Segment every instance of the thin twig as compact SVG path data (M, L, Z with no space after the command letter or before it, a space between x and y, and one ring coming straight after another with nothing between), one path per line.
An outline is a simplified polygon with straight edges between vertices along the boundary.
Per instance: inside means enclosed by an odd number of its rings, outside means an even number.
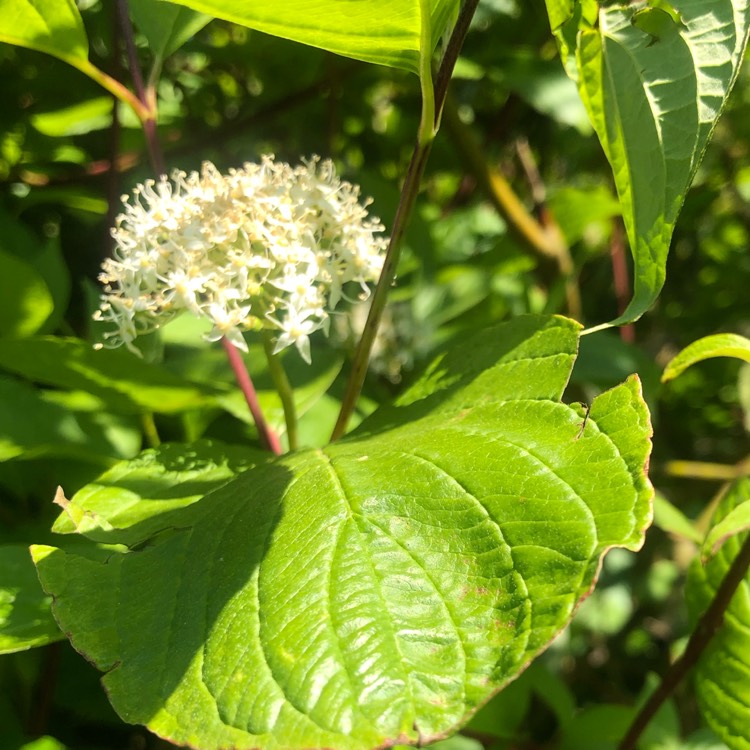
M125 42L130 71L137 97L150 114L141 120L151 161L157 173L161 175L166 172L166 166L157 133L156 110L152 99L144 83L138 62L134 33L130 18L127 0L115 0L117 14L122 32L122 37Z
M627 307L630 297L630 286L626 255L626 247L625 234L621 220L615 218L613 222L613 228L610 241L610 254L612 266L614 290L617 303L617 315L621 316ZM620 326L620 335L623 341L629 343L635 343L635 330L632 324Z
M748 535L707 609L701 617L689 639L684 652L672 665L664 676L660 684L638 713L620 744L617 750L635 750L637 741L653 717L696 663L703 652L723 624L724 615L737 589L750 568L750 535Z
M46 646L40 670L34 688L34 697L31 716L29 717L28 732L33 737L38 737L47 734L54 698L54 694L57 683L63 646L63 642L59 641Z
M221 341L238 384L244 396L256 426L261 444L265 449L270 450L276 455L280 455L282 451L279 438L266 422L259 404L256 391L242 357L237 348L224 336Z
M394 281L400 255L401 243L414 206L435 133L437 129L453 69L479 0L465 0L461 6L457 20L445 50L435 81L433 97L422 97L430 100L429 107L435 113L431 137L426 138L424 121L420 126L419 137L415 146L402 189L382 272L373 295L368 317L355 353L351 371L338 418L331 437L332 441L338 439L345 433L348 422L355 409L366 375L370 354L385 306L390 288Z
M582 306L581 295L570 250L560 227L547 202L547 194L546 187L527 139L519 136L516 140L516 150L530 186L537 214L539 221L551 238L552 245L557 248L557 266L565 284L566 300L568 313L577 320L582 321Z

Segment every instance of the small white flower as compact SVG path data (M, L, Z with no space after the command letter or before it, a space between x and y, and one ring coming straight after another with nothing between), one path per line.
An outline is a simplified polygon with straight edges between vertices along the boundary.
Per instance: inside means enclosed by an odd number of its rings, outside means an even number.
M359 201L359 188L337 178L333 164L315 157L294 168L265 155L260 164L247 164L222 176L211 163L204 163L200 173L173 172L171 182L166 176L137 185L131 197L124 196L124 212L118 216L112 234L116 244L113 258L105 260L100 278L104 286L101 306L94 318L111 323L115 329L105 334L105 346L124 345L137 352L134 342L137 336L157 329L185 310L214 323L208 341L225 337L245 350L243 331L262 328L280 331L275 344L276 352L294 343L304 360L310 361L309 335L317 330L328 331L329 315L344 295L343 287L351 281L367 292L367 285L379 277L387 240L379 234L384 229L378 219L368 218L366 204Z

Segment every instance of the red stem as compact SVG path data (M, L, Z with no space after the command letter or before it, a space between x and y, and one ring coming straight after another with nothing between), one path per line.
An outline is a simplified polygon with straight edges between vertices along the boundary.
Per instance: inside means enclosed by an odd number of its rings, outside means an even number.
M625 244L625 235L620 221L615 218L610 244L610 253L612 265L615 294L617 301L617 312L618 316L624 312L628 304L629 294L629 283ZM635 343L635 330L632 324L620 326L620 335L622 340L627 343Z
M263 415L257 398L257 394L244 362L238 350L227 338L222 337L221 342L224 348L238 384L245 398L259 434L260 441L264 448L270 450L276 455L280 455L282 451L279 438L266 422Z

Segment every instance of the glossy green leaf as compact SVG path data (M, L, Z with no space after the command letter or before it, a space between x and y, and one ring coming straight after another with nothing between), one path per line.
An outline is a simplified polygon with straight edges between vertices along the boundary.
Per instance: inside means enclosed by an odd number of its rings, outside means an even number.
M138 28L147 38L152 54L161 61L171 55L211 20L211 16L196 12L187 8L170 5L158 0L130 0L129 6L131 14Z
M0 545L0 654L24 650L60 640L64 637L54 620L50 608L51 598L43 592L27 546L15 545Z
M247 2L243 0L171 0L195 10L270 34L324 49L345 56L365 61L418 72L419 59L422 52L429 56L458 8L459 0L381 0L377 3L346 0L278 0L274 2ZM425 24L432 45L429 50L422 50L423 11L430 14Z
M689 367L696 363L707 359L719 357L731 357L750 362L750 340L742 336L729 333L725 333L704 337L692 343L684 349L669 362L662 375L662 383L677 377Z
M0 249L0 336L29 336L40 329L53 311L54 305L49 289L40 274L27 262Z
M69 62L76 59L88 61L88 42L83 24L74 0L0 0L0 41L41 51Z
M547 0L548 13L559 42L566 69L574 79L612 167L635 264L633 298L625 312L613 324L636 320L652 305L664 283L667 256L676 219L714 127L738 73L747 42L750 25L750 3L746 0L673 0L671 13L660 7L646 7L642 4L598 4L593 0L578 0L575 5L557 0Z
M709 725L731 750L749 750L750 740L747 729L750 724L750 611L750 575L746 575L734 595L726 611L721 629L715 634L702 654L694 670L694 681L699 707ZM686 588L687 601L693 618L697 619L708 607L739 550L748 537L747 530L726 539L717 552L705 565L698 559L694 560L689 572ZM734 513L750 503L750 477L736 482L722 500L713 519L714 529L722 524Z
M176 508L154 501L149 479L122 488L127 524L121 520L118 481L107 487L107 503L75 497L66 514L87 537L109 545L106 551L35 546L34 554L45 589L55 595L55 613L76 648L105 672L107 692L120 715L174 741L209 749L234 747L350 749L433 741L451 733L494 693L521 672L564 626L594 585L602 554L613 546L638 549L651 516L651 489L644 472L651 442L648 415L635 377L596 398L586 420L582 407L560 402L575 357L579 325L563 318L527 317L482 332L440 355L396 404L378 411L345 439L322 450L307 450L267 460L192 503ZM178 483L173 495L181 505L185 494Z
M189 445L167 444L145 451L132 460L119 463L74 495L69 502L60 492L55 501L65 509L53 526L53 531L62 534L84 533L97 540L97 529L101 524L107 532L116 529L121 530L125 541L141 539L149 526L158 528L165 523L163 515L191 505L213 490L223 485L240 473L266 460L265 454L242 447L204 440ZM108 539L105 533L101 541Z
M155 365L149 364L122 350L95 350L86 341L70 338L37 337L32 339L14 339L0 340L0 367L32 381L61 388L88 391L120 413L132 413L146 410L163 413L171 413L210 404L210 398L204 390Z

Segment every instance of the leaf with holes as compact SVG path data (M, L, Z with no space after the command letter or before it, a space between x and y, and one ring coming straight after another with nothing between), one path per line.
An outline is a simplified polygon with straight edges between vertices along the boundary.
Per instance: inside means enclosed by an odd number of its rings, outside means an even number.
M667 255L677 217L711 135L739 71L750 29L750 1L738 0L654 0L632 3L598 3L592 0L547 0L548 13L568 73L577 82L580 94L613 169L635 265L633 298L624 313L611 324L625 323L639 318L655 301L664 283Z
M636 377L598 396L589 409L560 402L576 355L579 325L558 317L524 317L483 332L438 356L411 388L391 406L380 409L347 438L322 450L305 450L265 461L198 499L160 505L146 481L139 503L139 481L122 488L124 504L117 503L118 481L108 482L106 498L85 490L71 500L66 513L80 532L99 544L68 550L38 545L33 552L44 588L55 598L54 613L76 648L105 672L104 682L114 707L127 722L142 723L169 740L207 749L263 747L267 749L324 747L357 750L401 743L428 743L458 729L479 706L521 672L569 622L579 602L593 589L603 553L614 546L638 549L651 517L651 487L644 473L651 443L649 418Z

